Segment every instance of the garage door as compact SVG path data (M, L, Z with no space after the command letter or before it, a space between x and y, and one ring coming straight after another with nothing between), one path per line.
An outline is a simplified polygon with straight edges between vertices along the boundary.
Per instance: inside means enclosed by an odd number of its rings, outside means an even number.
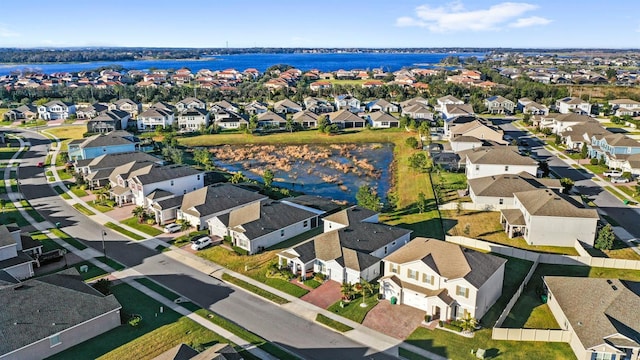
M427 301L424 295L411 291L405 290L403 292L403 303L410 306L425 310L426 312Z

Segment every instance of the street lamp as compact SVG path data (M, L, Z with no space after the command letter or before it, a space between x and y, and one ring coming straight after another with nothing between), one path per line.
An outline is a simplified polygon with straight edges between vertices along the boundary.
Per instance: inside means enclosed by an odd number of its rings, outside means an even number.
M104 238L107 234L105 230L101 230L102 242L103 254L106 261L107 256L106 255L105 238Z

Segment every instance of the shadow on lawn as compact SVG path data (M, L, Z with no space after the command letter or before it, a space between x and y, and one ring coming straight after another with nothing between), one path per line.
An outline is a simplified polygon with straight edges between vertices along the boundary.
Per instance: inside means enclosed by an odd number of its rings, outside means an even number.
M432 339L408 339L404 342L429 351L447 358L449 357L448 355L447 348L442 346L435 346Z

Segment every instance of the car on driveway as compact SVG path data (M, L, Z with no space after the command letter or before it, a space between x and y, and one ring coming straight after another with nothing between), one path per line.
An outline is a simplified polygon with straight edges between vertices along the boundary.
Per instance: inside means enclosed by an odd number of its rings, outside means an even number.
M621 177L622 173L621 171L617 170L610 170L602 173L603 176L608 177L614 178L615 177Z
M192 250L200 250L212 244L212 240L209 236L205 236L193 241L191 247Z
M167 233L174 233L180 231L181 227L181 225L176 223L171 223L173 224L166 225L164 228L164 232Z
M611 183L628 183L630 180L627 178L622 177L618 176L620 177L612 177L611 179Z

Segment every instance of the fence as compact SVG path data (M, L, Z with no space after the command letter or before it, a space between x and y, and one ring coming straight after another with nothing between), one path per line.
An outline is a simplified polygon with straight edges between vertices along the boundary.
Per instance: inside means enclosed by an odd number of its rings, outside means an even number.
M567 343L571 341L571 332L564 330L534 329L519 329L497 328L493 328L492 333L492 339L495 340L529 341L554 342L563 342Z
M503 204L504 205L490 204L478 204L471 202L449 202L438 206L440 210L466 210L489 211L498 211L502 209L507 209L514 207L509 205Z
M455 243L464 246L501 254L526 260L533 261L539 256L539 262L545 264L583 266L633 270L640 270L640 261L636 260L632 260L605 258L586 256L573 256L557 254L543 254L526 250L514 248L508 246L460 236L445 236L445 241Z
M503 323L524 290L524 288L528 283L536 269L539 262L539 256L535 259L534 263L525 277L523 281L518 288L516 292L510 300L501 314L495 323L494 327L500 327Z

